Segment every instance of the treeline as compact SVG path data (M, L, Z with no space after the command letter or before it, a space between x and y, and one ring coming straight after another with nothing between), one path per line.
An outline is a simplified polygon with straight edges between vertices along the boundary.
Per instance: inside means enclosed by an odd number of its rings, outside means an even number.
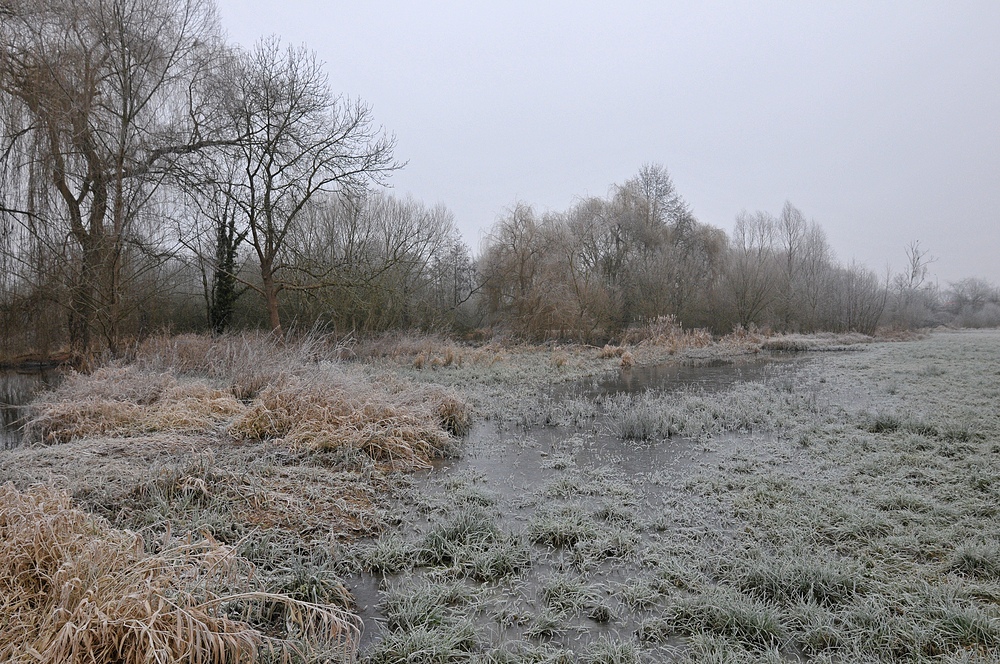
M613 188L609 197L583 199L564 212L538 214L528 205L516 205L498 220L485 244L480 265L484 308L493 322L534 338L568 337L598 340L620 335L627 327L670 315L685 326L727 332L738 327L757 327L779 332L854 331L872 335L880 325L906 328L943 324L990 326L1000 324L1000 290L982 280L966 279L943 291L927 281L928 264L933 260L916 242L906 247L907 268L899 275L879 274L858 263L843 264L836 259L821 227L787 202L778 215L762 212L738 214L732 235L697 221L662 166L646 165L633 179Z
M211 0L10 0L0 3L0 348L5 355L70 347L80 353L118 346L130 339L154 332L324 326L344 334L418 328L468 333L485 328L535 339L603 340L663 315L720 333L751 325L780 331L853 330L870 333L879 325L910 327L931 324L996 325L1000 320L996 287L970 278L943 290L926 283L928 255L916 243L907 248L908 266L902 275L882 275L835 259L820 227L789 204L778 214L741 213L731 235L698 221L662 166L650 165L603 197L583 198L566 211L539 213L522 202L501 213L477 255L462 242L448 209L390 195L381 187L396 168L393 138L377 125L365 103L334 94L314 53L267 39L248 50L225 43Z

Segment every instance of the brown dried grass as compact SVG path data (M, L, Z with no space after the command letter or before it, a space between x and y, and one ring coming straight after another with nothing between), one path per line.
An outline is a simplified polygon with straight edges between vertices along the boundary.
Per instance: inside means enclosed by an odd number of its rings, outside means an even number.
M56 390L34 404L26 429L28 440L50 444L100 436L133 437L159 432L184 433L217 433L225 431L241 440L276 440L294 449L361 452L378 461L404 468L428 468L430 459L447 451L452 435L462 435L470 425L470 409L455 395L441 388L418 387L406 382L375 384L359 374L332 363L284 371L269 381L248 404L238 400L231 390L218 389L201 380L181 379L167 373L144 372L134 367L108 367L89 375L73 374Z
M309 333L290 338L281 338L269 333L247 332L216 337L191 334L171 336L162 335L148 338L136 347L131 358L135 366L146 372L162 371L179 375L203 376L227 384L235 397L242 400L252 399L266 386L274 383L291 370L323 361L337 361L350 354L347 345L328 335Z
M0 607L4 628L0 633L0 660L8 662L103 664L141 662L254 662L277 655L286 661L302 653L301 644L352 652L359 635L358 618L340 608L294 600L283 595L246 589L249 572L231 550L211 540L184 543L154 555L146 554L143 539L133 532L113 529L106 522L72 507L68 494L41 486L22 492L7 484L0 488ZM235 606L249 606L263 602L284 606L284 635L276 636L226 612Z
M760 346L764 341L770 335L768 330L761 330L756 326L751 324L749 328L737 325L731 333L723 337L720 341L725 347L733 351L756 352L760 350Z
M454 342L441 335L405 332L393 332L357 341L351 346L355 357L389 359L407 363L412 359L422 355L427 359L438 358L441 364L461 363L462 349Z
M212 387L203 381L187 381L181 384L171 375L142 372L132 367L107 367L88 375L74 374L69 376L59 388L32 405L26 432L27 440L49 444L102 435L124 437L155 432L178 432L193 433L213 430L242 410L243 406L230 392Z
M229 425L229 434L249 441L272 439L296 449L361 452L376 460L407 468L429 468L429 459L444 454L451 442L450 433L459 433L468 427L469 410L461 400L442 390L418 389L395 393L358 382L353 384L331 381L328 376L317 373L310 376L288 376L281 383L265 388L249 407Z
M788 352L837 349L862 344L870 344L876 340L872 337L853 332L849 333L784 334L777 334L761 341L761 349L769 351L783 351Z
M620 358L627 350L622 346L614 346L609 344L605 344L599 353L599 359L607 359Z
M622 339L623 344L664 347L672 354L682 350L693 348L702 348L713 344L713 338L711 333L703 329L685 330L673 315L658 317L641 327L629 329ZM613 351L615 347L606 347Z
M215 536L231 544L252 531L274 532L282 537L337 540L376 535L385 526L384 497L391 489L393 478L372 467L347 468L276 449L271 442L234 445L211 436L161 433L129 438L90 438L52 446L23 446L7 453L6 463L0 464L0 485L9 480L22 489L42 483L70 491L81 508L109 519L117 527L152 533L175 532L178 536L209 529Z

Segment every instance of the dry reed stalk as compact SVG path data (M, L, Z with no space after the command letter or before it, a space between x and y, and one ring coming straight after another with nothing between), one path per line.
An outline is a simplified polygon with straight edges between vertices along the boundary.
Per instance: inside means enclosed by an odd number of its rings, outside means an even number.
M599 353L599 359L605 359L620 358L627 350L622 346L613 346L606 343Z
M388 359L404 365L416 362L421 355L428 364L436 361L438 366L461 365L463 357L462 349L452 341L440 335L408 332L394 332L354 343L352 349L353 357Z
M624 336L623 343L642 346L665 347L672 354L684 349L705 347L713 344L713 338L710 332L704 329L684 330L674 315L659 316L642 327L631 329ZM606 350L613 350L615 347L605 346Z
M276 440L295 448L313 450L339 450L362 453L398 468L428 468L430 458L441 455L451 443L451 435L462 435L470 425L469 407L449 392L433 388L415 388L410 382L385 380L379 386L336 365L322 364L304 368L287 366L273 376L249 372L231 391L216 389L201 381L179 380L169 373L153 373L132 367L100 369L91 376L72 376L65 385L35 404L27 428L29 439L54 444L94 436L132 437L157 432L188 433L216 433L225 427L236 438L251 440ZM233 391L244 397L255 394L250 405L237 399Z
M222 662L259 662L262 656L279 654L285 662L301 652L293 639L351 653L359 635L358 619L340 608L297 601L283 595L245 590L219 595L213 589L230 590L246 573L230 549L210 540L197 543L189 542L155 555L145 554L143 541L137 534L112 528L104 521L72 507L68 494L40 486L23 493L7 485L0 487L0 615L4 616L4 629L0 631L0 660L15 663L129 664L133 662L180 662L194 664ZM226 613L234 605L273 601L285 607L284 615L291 629L284 638L266 633Z

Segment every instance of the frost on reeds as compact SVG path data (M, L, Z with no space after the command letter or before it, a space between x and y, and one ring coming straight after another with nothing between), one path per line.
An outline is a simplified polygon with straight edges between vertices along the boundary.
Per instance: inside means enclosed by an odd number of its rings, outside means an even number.
M711 345L713 341L712 335L707 330L701 329L685 330L673 315L659 317L648 322L645 326L628 329L622 340L624 344L639 345L647 345L665 347L672 353L689 348L700 348Z
M445 453L455 435L463 435L470 425L470 410L460 398L441 388L414 386L408 383L376 384L362 374L336 362L299 362L310 353L301 344L294 349L270 346L264 339L224 340L204 344L197 337L141 354L134 365L104 367L89 375L70 374L60 387L34 403L26 431L28 440L50 444L97 436L129 437L158 432L229 434L243 440L272 440L296 449L366 454L377 461L408 468L427 467L429 459ZM201 378L187 375L201 361Z
M230 425L229 432L236 437L251 440L273 439L294 448L320 451L361 452L376 460L410 468L429 468L429 459L443 455L449 448L452 433L461 433L468 427L469 415L461 401L443 390L424 388L396 392L340 376L317 372L309 376L290 376L262 390L258 396Z
M849 347L870 344L876 340L872 337L854 332L846 333L819 333L806 335L798 334L778 334L761 341L761 350L784 352L820 351L835 351L848 349Z
M42 487L22 492L9 485L0 486L0 613L3 617L0 633L0 658L3 662L117 664L156 662L208 663L273 661L276 656L286 662L310 649L350 656L360 634L356 618L341 608L296 600L284 595L256 591L249 586L250 570L230 549L211 540L188 542L150 555L138 534L112 528L108 523L72 507L68 494ZM283 607L281 624L252 622L246 608L263 604Z
M90 375L70 374L55 391L44 396L32 406L32 414L26 428L26 438L37 442L61 443L76 439L103 435L122 437L160 431L195 432L210 430L242 410L240 402L228 391L212 387L203 381L179 381L170 373L152 373L132 367L109 366L99 369Z

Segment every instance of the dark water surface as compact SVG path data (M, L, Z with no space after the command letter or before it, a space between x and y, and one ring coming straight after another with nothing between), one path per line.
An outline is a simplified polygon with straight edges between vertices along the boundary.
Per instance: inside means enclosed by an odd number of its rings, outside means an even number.
M27 405L39 392L54 387L62 375L61 370L49 368L45 369L26 368L18 370L0 370L0 444L3 449L11 449L18 446L22 437L22 429L27 412Z

